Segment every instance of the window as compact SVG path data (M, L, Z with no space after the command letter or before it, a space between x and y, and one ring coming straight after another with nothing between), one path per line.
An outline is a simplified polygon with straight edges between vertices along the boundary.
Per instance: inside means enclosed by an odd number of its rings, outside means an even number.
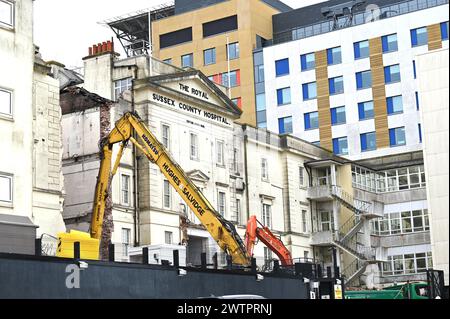
M333 152L337 155L348 155L348 144L347 137L340 137L342 138L337 138L333 139Z
M315 68L315 55L314 53L311 53L307 54L301 55L301 70L304 71L311 70Z
M341 76L339 77L337 77L329 79L329 91L330 95L339 94L344 93L344 86L343 77Z
M204 50L204 65L216 64L216 50L215 48L211 48L211 49Z
M370 53L369 45L369 41L367 40L363 41L362 41L354 43L354 55L355 59L360 59L369 57Z
M168 64L172 64L172 59L170 58L166 59L162 61Z
M0 114L3 114L12 116L12 92L5 90L0 88Z
M160 47L161 49L172 46L192 41L192 27L191 27L179 30L168 33L162 34L159 36L160 40Z
M427 29L426 27L422 27L422 28L413 29L410 31L411 35L411 43L412 47L420 46L428 44L428 38Z
M332 125L338 125L345 124L346 122L346 117L345 106L341 106L343 107L339 107L333 108L331 110L331 119Z
M302 85L303 99L304 101L317 98L317 86L316 82L312 82L310 83L306 83Z
M387 35L382 37L382 49L383 53L393 52L398 50L397 34L390 34L392 35Z
M222 166L225 164L224 157L224 142L222 141L217 141L216 144L216 160L218 165Z
M403 103L402 96L392 96L394 97L389 97L386 99L387 103L387 109L388 115L403 113Z
M273 253L268 247L264 247L264 265L265 269L270 270L271 270L272 267Z
M413 61L413 71L414 79L418 78L417 77L416 67L416 63L414 59Z
M342 62L341 51L341 47L334 47L336 48L327 49L327 57L328 65L339 64Z
M398 82L401 80L399 63L395 65L388 66L384 68L385 78L385 84L393 83Z
M373 101L369 101L365 102L362 102L358 103L359 120L365 120L374 118L374 106Z
M130 195L129 197L130 191L130 176L128 175L122 174L121 177L121 186L122 200L121 204L126 205L130 205Z
M231 60L238 59L240 55L239 44L237 41L236 43L232 43L228 45L227 46L227 56L229 60Z
M199 158L198 140L198 136L196 134L192 133L190 135L190 154L191 160L198 160Z
M128 78L120 80L114 82L115 92L115 100L118 100L121 94L126 91L129 90L131 90L132 86L132 78Z
M128 248L130 244L131 238L131 230L127 228L122 228L122 255L126 257L127 255L128 257Z
M284 117L286 118L281 118L278 120L279 128L279 134L292 134L293 132L293 130L292 117Z
M333 229L332 220L332 214L329 213L331 212L325 211L320 211L319 216L320 214L320 230L323 231L330 231Z
M276 76L278 77L286 75L290 74L289 73L289 59L283 59L275 62L276 72Z
M262 219L262 221L263 225L269 228L272 228L271 211L271 205L267 204L263 204Z
M232 99L232 102L240 109L242 109L242 99L243 98L240 97Z
M222 79L221 84L226 87L235 87L240 85L240 71L238 70L234 70L236 71L233 71L222 73L221 77Z
M369 70L365 71L356 73L356 80L357 88L358 90L363 89L370 88L372 85L372 80L371 71Z
M193 54L191 53L186 55L181 56L181 65L183 68L186 67L193 67Z
M163 145L166 149L170 149L170 126L165 124L163 124L162 127L162 141Z
M419 98L418 92L415 92L416 109L418 110L420 109Z
M261 93L256 95L256 111L257 121L258 127L266 127L267 120L266 113L266 108L265 93Z
M13 180L12 176L4 175L0 175L0 202L7 202L11 203L13 199L13 191L12 193L13 187Z
M422 132L421 125L419 122L418 126L419 140L420 143L422 143Z
M299 169L299 183L300 187L303 187L305 185L304 174L305 170L304 167L300 166Z
M168 180L164 180L163 187L163 204L164 208L170 208L171 206L171 194L170 185Z
M226 210L226 206L225 193L220 191L218 193L218 211L221 216L225 216Z
M233 220L237 223L240 223L241 219L241 199L236 199L236 213L235 220Z
M14 5L12 2L6 1L0 1L0 26L4 25L8 27L13 27L14 23Z
M396 146L406 145L405 129L404 127L401 127L397 128L389 129L390 143L390 145L391 147Z
M237 15L232 15L234 16L231 16L216 20L205 23L202 25L203 29L203 38L235 30L239 29L238 28L238 19Z
M288 104L292 103L291 102L291 92L289 86L288 88L284 88L280 89L277 90L277 98L278 106Z
M304 114L305 130L310 130L319 128L319 123L318 112L313 112L309 113L306 113Z
M302 221L302 231L303 233L307 233L308 232L307 225L307 212L306 210L302 210L301 213L302 217L301 215Z
M261 160L261 179L265 181L267 181L269 179L268 174L268 163L267 159L263 158Z
M364 133L360 135L361 145L361 151L369 151L376 150L376 132L372 132L368 133Z
M169 245L173 244L173 233L169 231L165 231L165 244L169 244Z
M412 274L424 273L427 269L431 269L433 267L432 260L432 252L427 252L419 253L414 253L400 255L388 256L388 261L383 263L382 271L382 275L385 276L399 275ZM420 294L420 291L417 293Z
M444 22L440 24L441 34L441 39L444 40L448 40L448 34L449 26L449 22L447 21L448 22Z

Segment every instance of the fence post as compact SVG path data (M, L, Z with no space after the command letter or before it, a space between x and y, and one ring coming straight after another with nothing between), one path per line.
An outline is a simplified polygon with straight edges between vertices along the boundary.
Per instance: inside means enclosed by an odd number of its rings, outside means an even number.
M108 246L108 257L109 257L108 259L110 262L114 262L115 260L115 245L110 242Z
M179 252L178 250L174 250L173 253L173 263L174 267L178 268L179 266Z
M80 242L74 242L74 259L80 259Z
M149 256L149 252L148 247L143 247L142 252L142 263L144 264L148 264L149 262L148 263Z
M42 256L42 240L41 238L37 238L36 240L35 238L35 256Z
M231 270L232 268L232 256L230 255L226 255L227 267L228 270Z
M254 274L258 273L257 272L257 267L256 258L251 258L251 272Z
M201 253L201 267L202 269L206 269L207 267L207 258L206 253Z

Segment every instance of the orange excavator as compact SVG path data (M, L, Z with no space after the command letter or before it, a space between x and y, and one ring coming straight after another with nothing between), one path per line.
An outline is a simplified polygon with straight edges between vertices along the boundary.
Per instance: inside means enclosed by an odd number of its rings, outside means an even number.
M280 239L275 236L269 229L269 228L263 225L257 220L256 216L251 216L248 222L246 231L245 240L245 245L249 256L253 256L253 249L257 242L257 239L261 240L264 244L276 254L280 260L282 266L293 266L293 261L292 256L290 252Z

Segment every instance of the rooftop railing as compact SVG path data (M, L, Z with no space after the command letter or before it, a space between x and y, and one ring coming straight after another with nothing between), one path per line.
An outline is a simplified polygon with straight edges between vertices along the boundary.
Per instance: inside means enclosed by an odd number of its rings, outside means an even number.
M350 24L347 17L342 17L338 19L336 23L332 20L322 22L296 28L274 34L273 45L282 43L306 38L330 32L341 29L364 24L405 14L438 6L448 4L448 0L413 0L409 1L405 1L390 5L380 7L379 15L375 16L372 11L368 11L354 14Z

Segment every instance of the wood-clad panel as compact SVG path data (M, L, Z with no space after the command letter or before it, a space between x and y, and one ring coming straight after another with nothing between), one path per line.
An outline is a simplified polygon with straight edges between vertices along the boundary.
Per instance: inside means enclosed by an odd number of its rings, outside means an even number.
M440 24L434 24L427 27L428 39L428 46L429 50L434 50L443 48L442 47L442 40L441 33Z
M389 138L388 119L386 101L386 95L384 73L382 45L381 37L369 39L370 53L370 61L372 77L372 90L374 105L375 125L377 144L377 149L389 147Z
M315 68L316 75L317 93L318 114L319 120L320 142L321 147L332 150L332 140L331 117L330 108L329 89L328 76L327 53L325 49L321 51L315 53L316 70Z

